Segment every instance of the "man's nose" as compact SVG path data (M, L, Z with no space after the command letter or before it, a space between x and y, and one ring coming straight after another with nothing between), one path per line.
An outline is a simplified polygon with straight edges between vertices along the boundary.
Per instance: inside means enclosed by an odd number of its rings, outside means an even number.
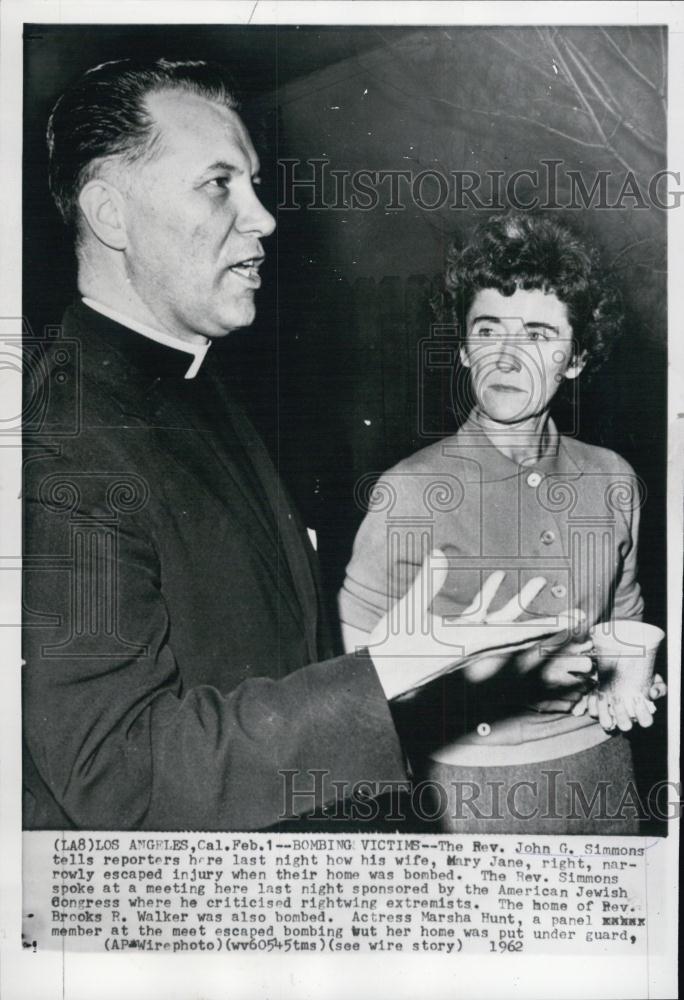
M260 238L266 237L272 234L276 227L276 221L257 196L256 192L252 191L250 200L243 205L239 221L239 227L243 232L254 233Z

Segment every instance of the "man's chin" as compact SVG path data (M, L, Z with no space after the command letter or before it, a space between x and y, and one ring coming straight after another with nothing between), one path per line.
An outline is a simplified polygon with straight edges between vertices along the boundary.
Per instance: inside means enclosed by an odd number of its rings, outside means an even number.
M256 316L256 310L253 304L249 307L240 309L241 310L232 310L224 315L219 317L211 332L206 335L212 338L222 338L235 331L249 327L253 324Z

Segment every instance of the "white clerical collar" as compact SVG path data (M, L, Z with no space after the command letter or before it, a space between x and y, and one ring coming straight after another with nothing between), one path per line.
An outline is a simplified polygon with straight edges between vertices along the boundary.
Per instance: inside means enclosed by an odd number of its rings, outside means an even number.
M118 323L152 340L169 347L193 355L194 359L185 373L184 379L191 379L195 377L203 362L211 343L208 338L203 344L184 341L168 333L160 331L127 316L106 305L87 297L81 298L85 305Z

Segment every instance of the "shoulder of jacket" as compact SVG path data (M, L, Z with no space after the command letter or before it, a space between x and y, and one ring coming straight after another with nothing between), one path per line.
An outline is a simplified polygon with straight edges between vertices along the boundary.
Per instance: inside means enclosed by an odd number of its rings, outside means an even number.
M634 476L635 472L629 463L615 451L604 447L588 444L573 438L563 436L561 440L564 448L573 461L585 471L619 474Z
M382 478L412 474L423 474L448 473L453 471L454 463L465 460L462 456L453 452L449 453L446 449L458 447L458 435L453 435L435 442L423 448L402 460L382 474Z

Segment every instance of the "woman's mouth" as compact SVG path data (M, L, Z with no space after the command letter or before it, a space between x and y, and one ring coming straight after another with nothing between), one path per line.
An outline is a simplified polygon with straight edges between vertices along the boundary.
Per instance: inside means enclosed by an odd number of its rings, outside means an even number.
M513 385L498 383L488 385L489 389L497 392L506 393L522 393L525 391L523 389Z

